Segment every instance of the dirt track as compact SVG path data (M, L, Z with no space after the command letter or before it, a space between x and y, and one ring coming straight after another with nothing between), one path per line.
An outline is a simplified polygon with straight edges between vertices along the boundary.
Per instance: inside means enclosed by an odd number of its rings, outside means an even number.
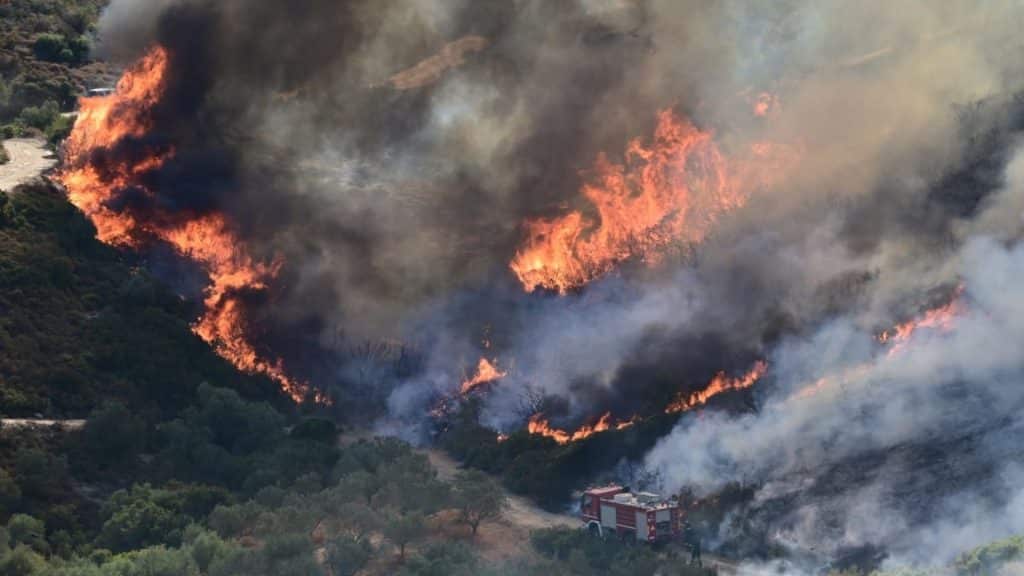
M481 525L475 542L484 558L493 561L499 561L521 556L530 551L529 537L532 530L549 527L562 526L575 528L580 526L579 520L573 516L548 512L536 506L525 498L514 495L507 495L509 506L501 520ZM446 454L436 449L423 450L438 471L438 476L444 480L451 480L459 470L459 465ZM443 522L452 531L445 536L452 538L469 538L462 528L453 528L451 522Z
M3 146L7 151L10 158L9 162L0 166L0 190L9 191L18 185L39 177L47 170L56 165L57 159L50 150L46 148L46 142L40 139L11 139L3 142Z
M14 429L23 428L46 429L58 426L68 430L74 430L81 429L85 424L86 420L56 420L34 419L0 419L0 427Z
M524 497L508 494L509 507L504 516L505 520L511 524L527 530L558 526L579 527L581 522L575 517L565 514L557 514L546 511L538 507ZM459 470L459 465L446 454L435 449L425 451L431 463L438 471L439 477L443 480L451 480Z

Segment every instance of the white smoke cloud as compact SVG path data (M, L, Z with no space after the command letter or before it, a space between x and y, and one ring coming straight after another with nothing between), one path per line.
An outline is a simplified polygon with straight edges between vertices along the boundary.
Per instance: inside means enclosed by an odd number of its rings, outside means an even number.
M893 564L946 562L962 550L1024 530L1021 472L1014 464L1022 454L1014 439L1024 425L1019 411L1024 402L1024 360L1016 343L1024 342L1024 299L1015 284L1024 272L1024 244L1001 241L999 232L1019 225L1013 220L985 217L979 220L993 236L973 236L950 260L964 284L964 310L950 331L918 329L903 350L890 354L851 318L836 319L807 337L789 339L771 354L774 388L766 394L761 411L738 417L716 414L684 421L646 456L647 466L659 471L672 491L688 485L708 494L733 481L762 486L762 500L788 493L803 494L798 508L786 522L788 538L805 549L834 550L837 546L867 544L890 545ZM831 496L807 490L814 480L842 465L878 454L886 455L888 463L866 478L869 483L861 487L841 485L834 476ZM976 480L965 486L945 486L939 494L904 494L907 482L924 492L943 485L942 468L934 464L945 459L963 477ZM1011 205L1021 192L1019 153L1007 170L1007 185L992 201L993 206ZM930 445L946 453L923 460L902 461L906 447ZM908 520L907 496L934 507L926 520ZM824 529L823 515L842 518L840 531ZM830 378L824 385L813 385L821 377ZM957 453L969 445L971 454Z

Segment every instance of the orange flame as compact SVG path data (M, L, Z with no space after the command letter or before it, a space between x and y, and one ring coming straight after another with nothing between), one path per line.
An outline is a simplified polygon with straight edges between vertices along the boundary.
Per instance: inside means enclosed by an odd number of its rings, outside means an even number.
M116 213L105 206L111 190L125 187L144 173L162 165L167 155L157 155L133 165L122 164L101 175L89 161L90 152L110 149L127 137L142 137L151 128L147 114L160 99L163 88L163 77L169 59L166 50L157 46L138 62L121 78L113 95L81 99L79 112L74 128L65 143L65 160L70 167L57 175L68 192L69 200L90 218L97 230L97 238L104 243L126 246L137 245L136 235L140 226L131 216Z
M778 110L779 104L778 97L775 95L768 92L761 92L752 100L752 110L754 115L760 117L765 117Z
M673 245L701 243L722 215L746 205L752 183L766 183L764 169L769 167L764 156L774 150L769 146L761 146L748 165L731 165L716 145L710 132L701 131L685 119L679 119L670 109L658 113L658 123L651 144L645 145L639 138L630 142L625 153L625 164L614 164L602 153L596 161L594 182L585 184L580 192L597 214L591 217L576 209L558 218L530 220L524 223L525 238L509 266L529 293L540 288L566 293L610 272L618 264L631 258L655 265Z
M572 432L565 431L552 427L547 419L541 414L536 414L530 418L527 429L530 434L539 435L551 438L560 445L581 440L603 431L612 430L621 430L634 425L636 421L635 417L629 420L613 423L611 413L607 412L603 415L593 424L584 426Z
M962 285L957 287L951 300L944 305L926 311L922 316L900 324L889 330L883 332L877 336L878 341L884 344L892 344L887 354L891 356L896 354L905 348L912 335L920 329L932 329L947 332L953 329L955 319L964 312L964 308L961 299L964 289Z
M474 376L462 382L460 392L464 395L481 385L501 379L507 375L507 371L500 371L492 362L485 358L481 358L479 362Z
M713 397L725 392L745 389L754 385L767 371L767 363L759 360L748 373L738 378L728 379L724 372L718 372L705 389L688 395L681 395L666 408L665 413L670 414L682 412L704 405Z
M180 254L201 264L209 273L211 284L205 290L205 311L193 326L193 332L213 346L216 352L243 371L265 375L278 382L286 393L296 401L301 401L307 390L307 385L290 379L284 372L281 361L262 359L249 341L243 308L237 292L242 289L261 290L279 272L279 263L265 264L255 261L237 238L221 214L200 215L156 213L145 220L110 209L108 202L116 191L132 186L150 195L140 176L159 167L173 155L173 150L163 150L139 161L114 164L101 170L92 162L93 155L110 151L127 138L139 138L152 130L149 116L162 97L168 61L168 52L158 45L124 74L113 95L81 99L79 116L65 146L65 168L56 175L67 191L69 200L93 221L99 241L114 245L136 248L149 238L168 242Z
M965 310L961 297L965 288L961 285L954 292L951 300L946 304L927 310L919 317L900 324L877 335L876 339L881 343L891 346L886 353L889 358L904 352L913 335L920 329L931 329L948 332L954 329L956 320ZM870 372L873 366L870 362L846 368L838 374L824 376L799 390L791 396L790 400L811 397L825 389L838 384L841 385L862 378Z

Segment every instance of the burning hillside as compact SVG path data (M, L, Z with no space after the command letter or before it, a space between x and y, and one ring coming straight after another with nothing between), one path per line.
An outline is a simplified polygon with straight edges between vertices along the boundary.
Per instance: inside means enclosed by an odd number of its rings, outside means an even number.
M303 399L307 387L286 375L280 360L269 360L260 356L251 342L241 294L266 289L268 281L276 275L280 264L255 262L232 231L222 214L171 213L159 209L142 214L111 209L126 194L154 195L146 181L176 153L170 143L144 144L154 126L151 117L163 96L169 55L164 48L157 46L125 73L113 95L82 99L79 117L65 147L65 166L57 177L67 190L69 199L93 221L100 241L120 246L139 247L154 240L169 243L180 255L201 265L209 273L210 284L204 291L205 311L192 328L222 356L243 371L263 374L278 382L284 391L296 401ZM121 156L121 148L139 145L132 155Z
M770 143L756 143L751 146L752 158L740 160L727 158L716 144L712 133L699 130L688 121L677 117L670 109L658 113L658 122L651 145L645 145L639 138L630 141L622 164L613 163L603 153L597 160L590 183L584 185L581 191L593 216L577 210L553 219L538 219L525 222L525 239L510 265L528 293L541 288L565 293L607 273L624 261L635 259L655 265L668 250L702 242L721 217L744 206L755 187L769 180L769 170L782 171L782 160Z
M131 64L113 96L85 100L58 177L105 243L142 252L164 244L208 279L199 293L174 274L164 274L202 307L193 331L241 370L267 375L296 401L315 393L335 400L335 412L366 426L428 442L438 427L478 426L474 441L508 433L499 453L512 470L557 474L566 492L605 470L537 465L521 446L578 454L618 436L630 439L613 461L648 467L670 489L710 494L737 481L756 493L748 508L767 549L793 533L799 550L830 550L811 535L824 526L843 543L877 545L885 530L857 505L869 499L826 472L904 446L950 441L950 430L980 430L971 438L989 475L965 485L1006 504L1016 492L991 480L1016 473L999 459L1007 427L977 428L978 421L1016 422L1022 365L1008 343L1019 341L1020 307L1013 282L1018 266L1024 172L1015 143L1024 126L1024 71L1009 46L1019 46L1015 3L867 3L864 7L804 1L759 5L693 2L481 2L188 0L113 0L100 28L103 50ZM907 486L929 485L937 467L892 461L872 475L878 509L905 510ZM794 504L799 482L818 482L845 525ZM955 513L929 519L897 512L887 525L943 527ZM778 501L785 491L791 516L762 515L757 503ZM380 342L400 342L397 354L355 354ZM907 553L921 548L907 537L892 546ZM953 504L935 495L935 510Z

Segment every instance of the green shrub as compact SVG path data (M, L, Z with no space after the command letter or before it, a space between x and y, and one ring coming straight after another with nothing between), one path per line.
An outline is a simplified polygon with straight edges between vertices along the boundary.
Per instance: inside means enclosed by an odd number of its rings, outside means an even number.
M49 551L49 546L46 540L44 522L26 514L14 514L8 522L6 529L9 536L10 545L13 549L20 545L26 546L39 553L44 554Z
M60 111L57 102L52 100L48 100L40 106L33 106L24 108L18 118L23 125L34 128L41 131L47 130L55 121L59 117Z
M33 576L47 574L47 569L44 558L25 545L19 545L10 552L0 557L0 576Z
M82 36L68 38L61 34L45 33L36 37L32 47L36 58L43 61L61 63L81 63L87 58L89 51L89 44L87 39Z
M65 39L62 35L50 33L45 33L37 36L33 44L33 51L37 59L52 62L57 62L66 61L61 54L68 48Z
M958 574L965 576L985 576L996 573L997 569L1006 563L1024 558L1024 535L1012 537L985 545L963 554L956 560L955 565Z
M44 132L47 142L52 146L56 146L69 136L74 126L75 118L58 115L53 120Z

